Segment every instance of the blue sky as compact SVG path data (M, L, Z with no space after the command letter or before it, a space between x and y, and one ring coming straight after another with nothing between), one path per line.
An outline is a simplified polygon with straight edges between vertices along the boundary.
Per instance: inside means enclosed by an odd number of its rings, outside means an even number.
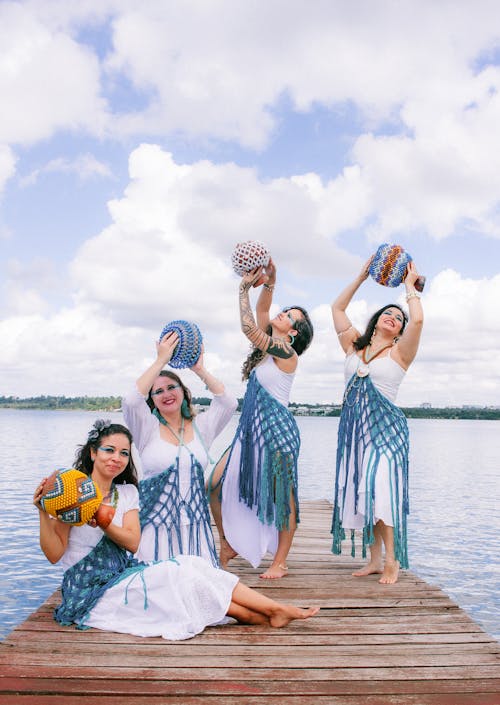
M30 2L0 2L0 86L3 108L0 117L0 394L122 394L153 358L155 337L169 319L195 319L204 334L207 366L240 396L239 370L248 346L238 327L237 278L231 271L230 256L236 241L258 238L268 245L278 266L277 307L297 302L310 309L316 329L315 343L302 359L291 399L298 401L340 403L343 384L342 355L331 326L330 303L382 241L405 245L427 280L423 299L426 321L421 350L400 391L401 404L498 405L499 374L491 364L500 346L500 194L500 10L494 2L378 2L375 15L372 2L232 2L221 0L200 2L34 0ZM402 289L389 290L369 281L357 293L349 314L360 328L376 307L402 298ZM184 373L195 394L203 391L190 371Z

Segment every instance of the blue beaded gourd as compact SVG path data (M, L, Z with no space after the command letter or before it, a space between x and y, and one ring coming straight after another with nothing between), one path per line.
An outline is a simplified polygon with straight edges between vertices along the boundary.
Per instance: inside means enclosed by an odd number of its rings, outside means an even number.
M168 364L174 368L189 368L196 364L201 354L203 338L198 326L194 323L183 320L176 320L166 324L160 335L159 341L169 332L175 332L180 339Z
M400 246L386 243L379 246L369 267L369 273L376 282L384 286L391 287L398 287L402 282L406 273L408 263L412 260L411 256Z
M407 271L407 266L412 260L411 255L400 245L382 243L378 248L369 267L369 273L376 282L387 287L397 287L404 281ZM420 276L415 283L415 287L418 291L422 291L425 283L425 277Z

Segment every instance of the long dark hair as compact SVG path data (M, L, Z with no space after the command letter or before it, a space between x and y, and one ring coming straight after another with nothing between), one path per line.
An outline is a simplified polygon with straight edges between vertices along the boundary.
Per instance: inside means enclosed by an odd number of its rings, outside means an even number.
M132 446L132 436L128 428L120 424L115 424L108 420L98 419L89 432L87 442L78 447L74 463L74 468L83 472L90 476L93 469L93 461L91 457L91 449L96 452L102 444L104 439L114 434L122 434L126 436ZM128 463L124 470L114 480L115 483L124 484L132 484L138 487L137 471L131 454Z
M283 313L294 309L298 310L302 313L303 318L295 323L294 328L298 333L294 336L292 346L299 357L309 346L313 338L314 332L313 326L308 313L305 309L299 306L290 306L283 309ZM249 378L251 372L254 368L263 358L266 352L252 346L251 351L245 360L242 366L242 379L245 380ZM272 327L270 323L265 330L268 335L272 336Z
M401 329L398 335L401 335L408 321L408 317L405 311L397 304L389 304L377 310L371 317L363 334L353 342L354 349L360 350L364 349L371 341L376 325L381 314L389 308L396 308L403 314L403 321Z
M184 399L181 408L181 414L184 418L189 419L193 418L196 414L192 404L192 395L190 390L185 385L179 376L169 370L162 370L158 376L167 377L177 384L182 388ZM149 391L146 401L152 413L156 409L155 405L151 395L152 387Z

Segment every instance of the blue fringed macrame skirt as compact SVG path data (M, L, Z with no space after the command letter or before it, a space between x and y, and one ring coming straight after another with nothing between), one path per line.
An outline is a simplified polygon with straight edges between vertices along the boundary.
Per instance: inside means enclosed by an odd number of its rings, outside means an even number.
M366 547L374 542L373 528L377 520L382 518L387 524L394 527L395 556L402 568L408 568L407 527L407 517L409 513L408 475L409 436L407 422L403 412L375 388L369 376L363 377L354 374L347 385L339 424L333 516L331 532L333 536L332 552L340 555L342 542L346 536L345 529L351 529L351 556L355 555L354 528L361 528L363 544L362 551L366 557ZM381 510L383 494L386 506Z

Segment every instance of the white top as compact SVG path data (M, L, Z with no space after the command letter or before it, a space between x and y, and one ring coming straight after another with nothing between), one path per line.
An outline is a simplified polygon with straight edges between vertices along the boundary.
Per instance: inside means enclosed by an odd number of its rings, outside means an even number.
M61 560L62 567L66 570L83 558L98 544L104 534L104 532L98 527L93 528L87 524L80 526L72 526L69 535L68 544L65 552ZM121 527L123 523L123 517L125 513L131 510L139 508L139 496L137 488L133 485L127 484L125 485L117 485L118 495L118 502L112 522L114 525Z
M260 384L274 397L282 404L288 408L290 394L295 376L295 372L289 373L282 371L278 366L272 356L268 354L261 363L255 367L255 373Z
M237 407L237 398L225 392L220 395L215 395L207 411L196 415L195 423L204 443L202 443L197 432L193 428L194 438L179 450L179 446L164 440L160 435L160 422L151 412L142 394L135 387L122 401L125 424L130 430L140 455L144 479L150 478L162 472L174 463L179 453L179 484L181 495L185 495L190 488L191 452L205 469L208 466L207 450L217 436L226 426Z
M391 349L389 349L389 355L382 357L378 357L368 363L370 377L377 390L394 403L396 399L400 385L404 378L406 371L396 362L391 358ZM344 376L346 385L361 363L364 364L361 358L354 352L346 356L344 368Z

